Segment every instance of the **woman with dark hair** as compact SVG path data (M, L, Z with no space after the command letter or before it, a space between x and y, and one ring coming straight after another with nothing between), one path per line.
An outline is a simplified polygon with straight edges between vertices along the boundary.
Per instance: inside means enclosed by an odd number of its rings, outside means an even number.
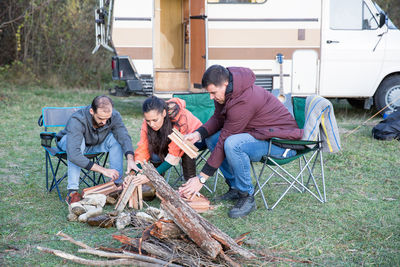
M177 98L173 98L166 101L155 96L151 96L144 101L142 108L144 118L141 129L140 140L137 145L138 147L135 151L135 162L139 163L145 161L151 161L161 175L174 165L178 165L182 157L183 176L186 180L196 176L196 169L195 160L186 155L175 143L170 141L168 135L172 133L172 129L175 128L184 135L191 133L199 128L202 124L199 119L194 116L190 111L185 108L186 104L184 100ZM139 174L135 181L136 184L143 184L149 182L148 177Z

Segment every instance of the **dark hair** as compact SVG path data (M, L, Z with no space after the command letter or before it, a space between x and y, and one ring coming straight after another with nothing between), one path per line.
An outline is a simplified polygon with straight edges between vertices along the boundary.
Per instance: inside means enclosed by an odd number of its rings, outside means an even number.
M229 71L224 67L220 65L212 65L207 69L203 75L202 80L202 87L205 88L211 84L215 84L213 85L218 86L220 85L226 81L229 81Z
M168 146L170 142L168 135L172 133L172 128L178 123L172 121L171 118L175 118L179 112L180 108L177 104L173 105L172 103L168 104L167 105L166 101L155 96L151 96L144 101L142 108L143 114L153 110L157 111L160 115L165 109L166 115L164 119L162 127L158 131L154 131L151 127L147 127L148 131L147 132L149 148L150 155L155 154L159 156L162 161L168 153Z
M92 102L91 107L93 109L94 113L97 113L97 111L99 108L101 109L110 105L113 107L113 102L111 98L105 95L101 95L95 97Z

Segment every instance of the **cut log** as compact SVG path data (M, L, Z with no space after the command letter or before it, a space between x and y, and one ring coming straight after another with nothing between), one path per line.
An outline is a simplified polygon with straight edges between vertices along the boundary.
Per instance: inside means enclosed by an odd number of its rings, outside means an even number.
M193 209L199 213L205 212L211 209L210 202L206 197L199 193L195 197L194 195L192 199L183 198Z
M143 172L153 184L161 201L161 206L163 209L183 231L206 253L211 257L215 259L222 250L221 244L232 252L241 256L247 259L255 258L255 255L247 250L237 245L235 241L226 234L202 217L188 205L170 185L166 183L165 179L161 176L158 173L154 166L148 163L142 163ZM218 241L214 238L214 237L218 237Z
M160 239L174 239L178 238L184 234L180 228L171 220L160 219L154 223L154 227L150 232L151 235L156 237Z

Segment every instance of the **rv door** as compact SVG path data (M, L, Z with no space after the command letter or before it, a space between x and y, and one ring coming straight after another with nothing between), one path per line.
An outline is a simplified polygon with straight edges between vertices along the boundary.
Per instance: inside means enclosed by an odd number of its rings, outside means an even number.
M202 88L201 83L203 73L205 72L207 56L206 47L206 27L207 23L206 6L206 0L190 0L190 19L189 23L190 31L189 35L190 55L189 65L190 79L190 91L197 91Z
M320 95L327 97L369 97L373 95L376 89L383 62L386 36L380 36L386 30L378 27L379 19L379 15L370 1L356 0L327 0L323 2L321 53L321 66Z

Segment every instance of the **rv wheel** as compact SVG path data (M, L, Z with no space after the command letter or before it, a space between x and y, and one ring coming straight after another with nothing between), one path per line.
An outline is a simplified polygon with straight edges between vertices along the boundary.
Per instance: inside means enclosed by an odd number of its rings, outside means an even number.
M376 92L374 97L375 107L380 110L386 107L381 113L388 111L393 111L400 108L400 75L395 75L387 78L381 83Z

